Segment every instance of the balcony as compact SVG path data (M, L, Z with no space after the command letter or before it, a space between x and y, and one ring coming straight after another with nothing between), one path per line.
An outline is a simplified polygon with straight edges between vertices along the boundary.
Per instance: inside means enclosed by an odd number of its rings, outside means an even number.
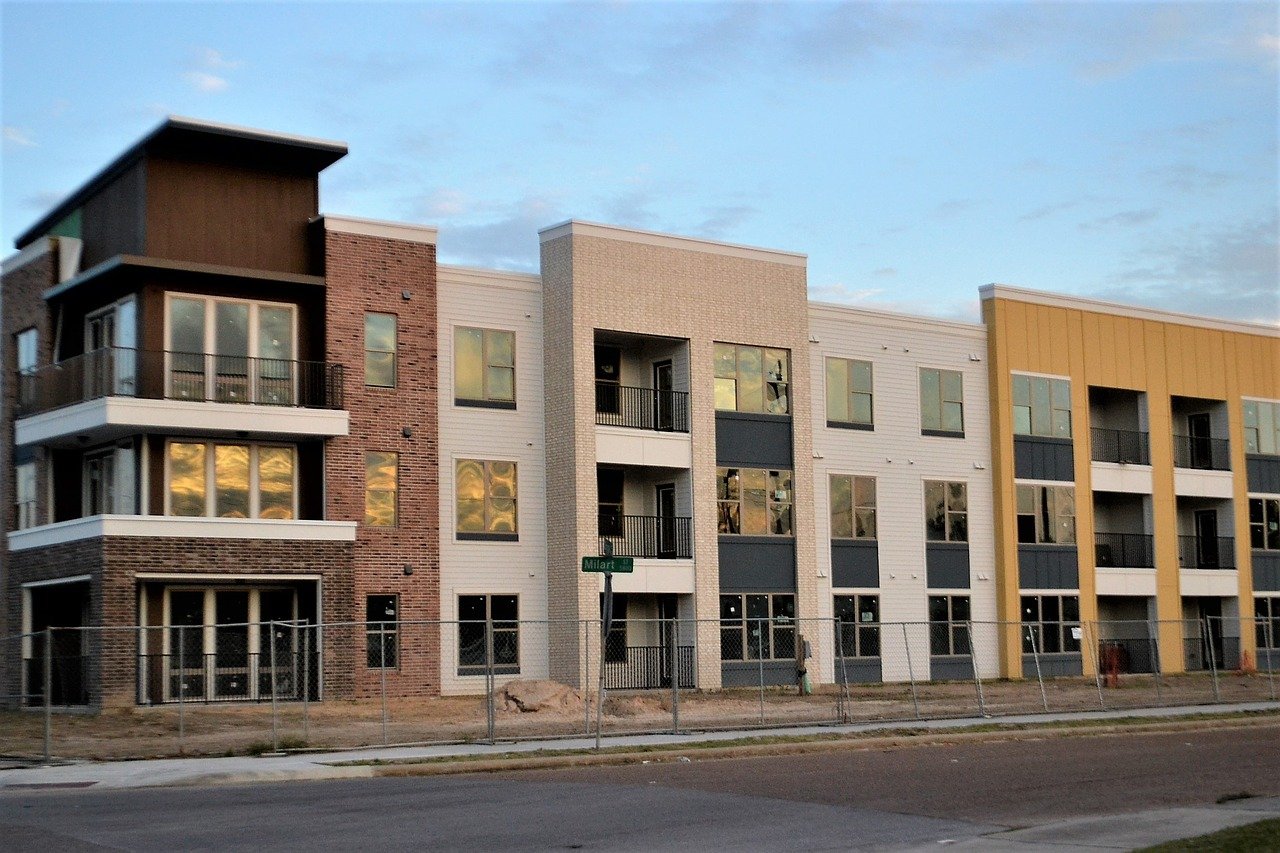
M1176 468L1212 471L1231 471L1230 461L1229 441L1225 439L1200 436L1174 435L1174 463Z
M1203 537L1195 535L1180 535L1178 539L1179 549L1179 566L1184 569L1235 569L1234 537Z
M18 444L53 443L71 436L107 440L142 429L164 430L175 434L224 431L324 436L347 435L349 418L343 408L343 366L330 363L192 353L103 348L48 365L19 377L16 440Z
M596 424L666 432L689 433L688 394L682 391L666 390L627 386L601 381L596 383Z
M1148 433L1137 431L1094 427L1091 431L1092 443L1092 461L1127 464L1150 465Z
M605 542L612 543L612 555L642 558L667 559L692 559L691 517L668 517L617 515L602 513L599 517L599 549L601 554L605 554Z
M1095 565L1099 568L1149 568L1155 565L1154 559L1153 536L1148 534L1114 533L1095 532Z

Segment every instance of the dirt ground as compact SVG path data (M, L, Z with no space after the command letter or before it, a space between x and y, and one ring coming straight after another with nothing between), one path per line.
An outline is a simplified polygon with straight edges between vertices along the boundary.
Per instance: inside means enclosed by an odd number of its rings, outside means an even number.
M110 709L98 713L63 712L52 715L52 754L60 758L101 759L240 754L269 751L277 738L284 749L329 749L394 744L488 740L485 696L387 699L385 721L381 699L280 704L274 715L271 705L192 704ZM681 691L679 698L680 729L726 729L765 726L987 715L995 717L1027 712L1114 709L1274 700L1280 685L1266 674L1219 673L1216 689L1210 674L1163 676L1128 675L1116 686L1099 685L1090 677L1046 680L1043 695L1037 680L983 681L980 691L974 682L910 684L850 685L847 695L835 685L820 686L811 696L799 696L794 689L736 689L711 692ZM496 711L495 734L497 740L578 735L595 731L595 699L553 712ZM668 691L609 692L602 721L604 733L671 731L674 723L673 695ZM44 714L35 710L0 711L0 756L37 756L43 754Z

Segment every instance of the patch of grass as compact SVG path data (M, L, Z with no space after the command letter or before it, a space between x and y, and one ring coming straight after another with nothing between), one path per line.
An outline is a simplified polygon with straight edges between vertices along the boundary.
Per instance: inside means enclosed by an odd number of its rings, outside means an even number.
M283 752L306 749L308 745L307 741L301 738L292 736L286 736L279 739L279 751ZM277 751L274 743L268 742L255 742L250 744L245 748L244 753L253 756L258 756ZM228 750L228 755L233 754Z
M1205 835L1144 848L1137 853L1221 853L1232 851L1257 851L1280 850L1280 818L1273 818Z

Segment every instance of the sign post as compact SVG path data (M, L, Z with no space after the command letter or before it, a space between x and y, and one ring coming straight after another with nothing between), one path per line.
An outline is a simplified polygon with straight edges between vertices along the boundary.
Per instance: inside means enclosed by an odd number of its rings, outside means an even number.
M613 611L612 573L632 573L634 569L634 560L630 557L613 557L613 541L607 538L603 540L602 557L582 557L582 572L587 573L604 573L604 585L600 645L599 682L597 694L596 749L600 749L601 741L602 710L605 700L605 679L606 645L612 625Z

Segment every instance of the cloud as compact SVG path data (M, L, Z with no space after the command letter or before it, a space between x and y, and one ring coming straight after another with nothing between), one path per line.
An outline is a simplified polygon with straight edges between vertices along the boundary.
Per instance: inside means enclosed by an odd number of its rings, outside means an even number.
M198 61L201 67L210 70L233 70L239 68L243 63L239 60L230 60L226 58L217 50L206 47L198 50Z
M224 91L229 87L229 83L225 78L201 71L192 71L184 73L183 78L197 90L206 93L216 93Z
M1126 260L1126 267L1111 277L1111 282L1091 295L1119 301L1133 301L1171 310L1275 324L1280 324L1280 246L1277 239L1277 220L1274 214L1269 218L1225 228L1194 226L1165 234Z
M61 191L43 190L23 197L20 204L25 208L40 211L48 210L64 199L67 194Z
M689 229L691 234L712 239L724 239L752 217L760 212L755 208L745 205L716 207L707 211L707 219Z
M1045 219L1057 214L1071 210L1078 207L1089 199L1083 198L1071 199L1047 204L1018 216L1018 222L1033 222Z
M528 196L501 209L497 217L481 222L455 225L445 224L440 229L439 247L442 262L537 272L539 257L538 230L568 218L560 212L557 204L551 199L540 196Z
M4 142L10 145L20 147L34 147L37 145L30 131L14 126L4 124L2 132Z
M1152 208L1141 209L1122 211L1106 216L1096 218L1079 224L1079 229L1089 231L1104 230L1119 227L1134 227L1147 224L1159 217L1159 210Z
M1235 180L1237 176L1224 172L1211 170L1187 163L1179 163L1148 170L1147 175L1149 181L1157 183L1166 188L1187 195L1202 196L1210 191L1215 190Z
M452 188L438 188L429 194L421 203L419 208L427 218L434 219L464 215L472 211L472 204L466 195L460 190Z
M217 50L207 47L197 48L187 71L183 73L182 78L197 91L208 94L216 94L227 90L230 84L225 73L240 68L243 63L239 60L232 60L225 57Z
M877 277L892 277L896 276L898 272L896 268L892 267L882 267L872 271L871 275Z
M935 317L939 319L970 323L979 323L980 307L976 299L968 297L959 300L943 301L933 296L916 298L898 295L901 291L896 287L892 292L880 287L868 287L842 282L831 282L824 284L810 284L809 297L815 301L847 305L852 307L917 316ZM889 292L896 295L886 297Z

